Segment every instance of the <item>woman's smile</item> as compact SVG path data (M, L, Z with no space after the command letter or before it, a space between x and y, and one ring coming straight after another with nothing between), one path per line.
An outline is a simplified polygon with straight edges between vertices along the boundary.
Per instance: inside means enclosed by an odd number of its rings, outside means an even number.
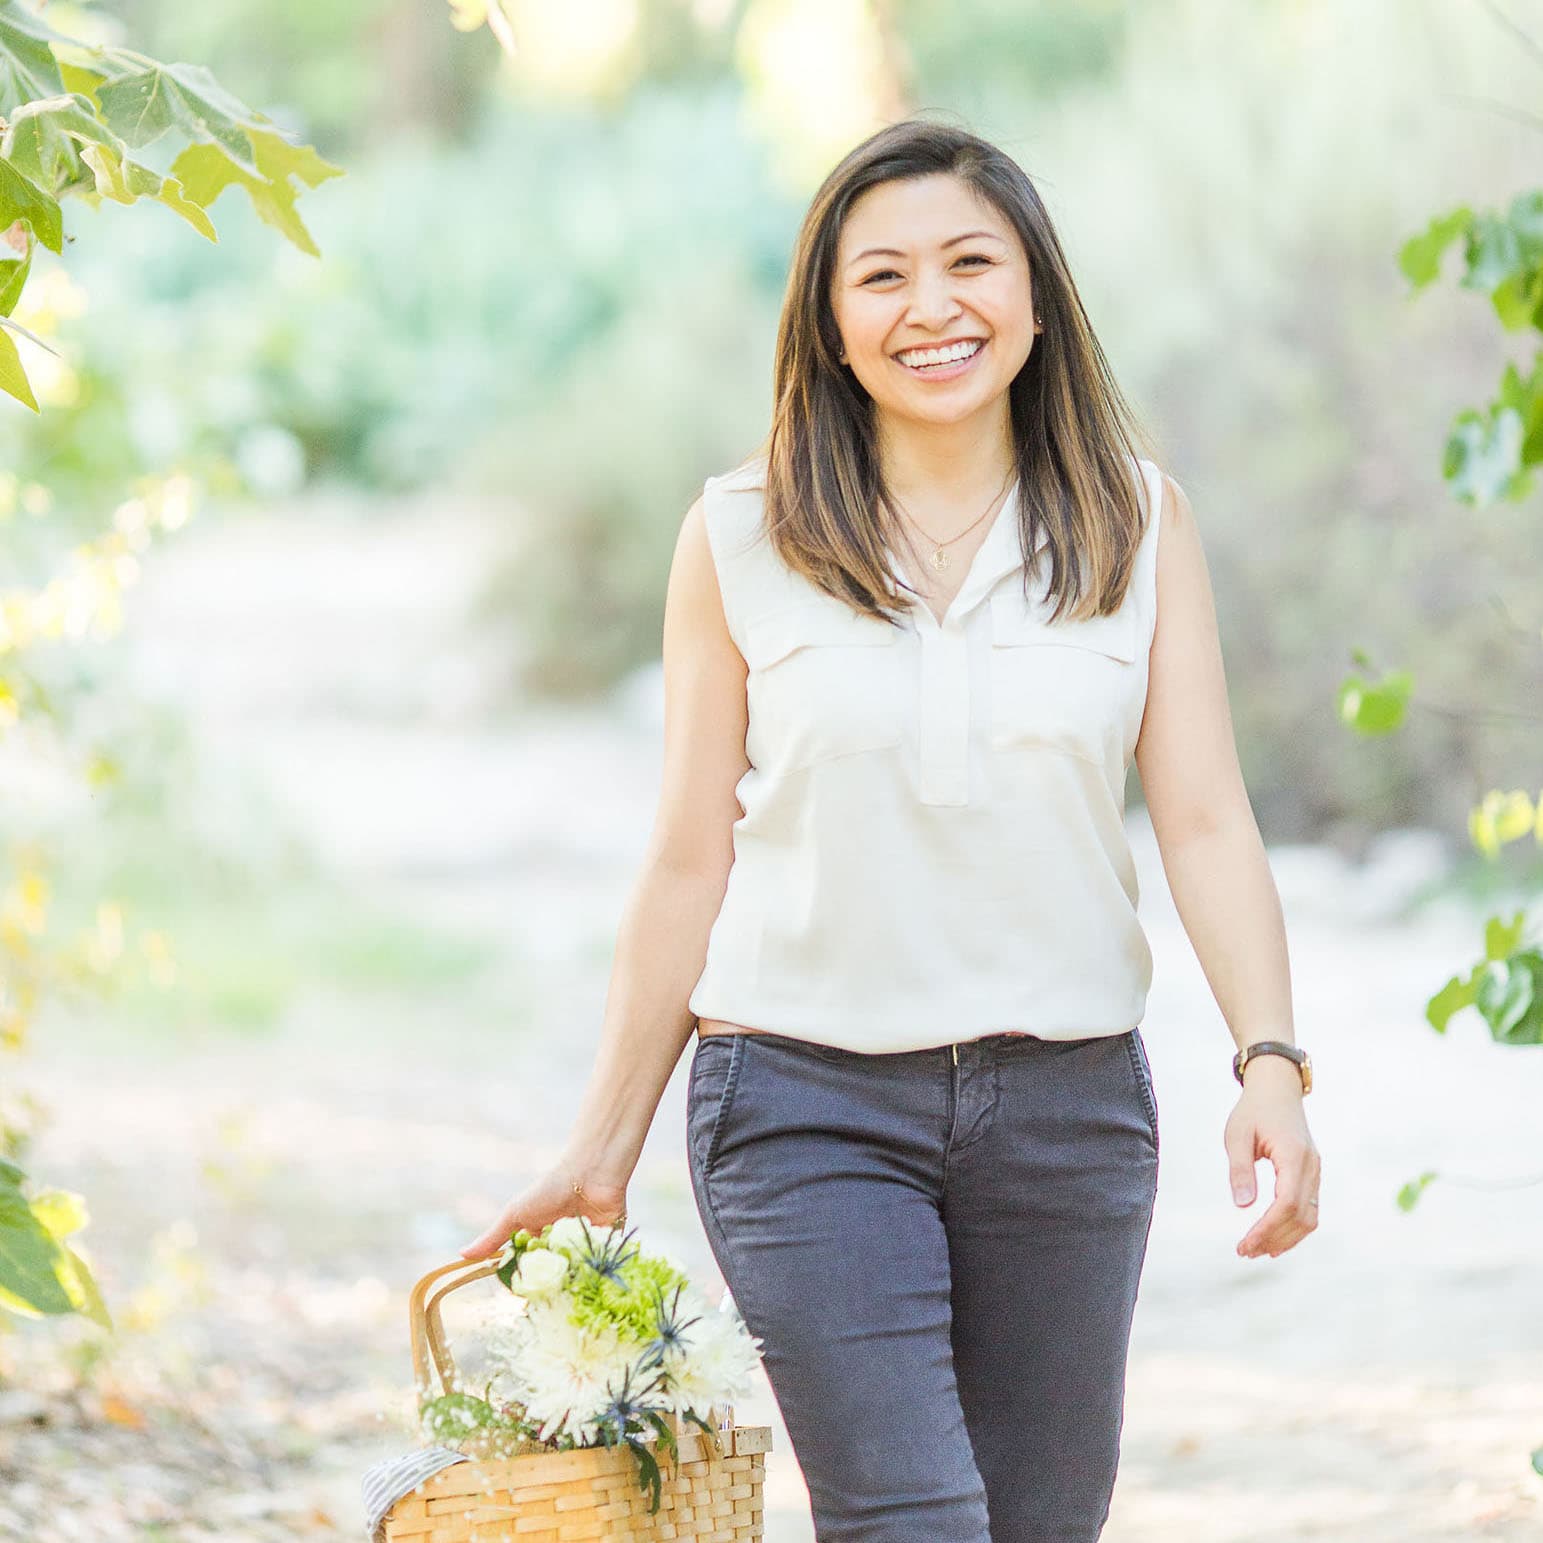
M916 365L905 363L905 359L899 355L895 356L895 362L908 373L918 378L935 381L949 381L959 378L971 370L984 352L989 340L979 340L974 350L965 357L941 363ZM923 354L927 350L904 350L905 355Z

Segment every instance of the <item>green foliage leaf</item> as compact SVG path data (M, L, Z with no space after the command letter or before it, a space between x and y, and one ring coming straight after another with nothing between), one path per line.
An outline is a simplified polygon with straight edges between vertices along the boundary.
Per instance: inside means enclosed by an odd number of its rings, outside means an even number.
M1396 1200L1399 1209L1406 1212L1412 1211L1427 1186L1438 1177L1437 1171L1429 1170L1420 1174L1418 1178L1403 1185L1398 1192Z
M1457 415L1443 454L1443 474L1456 498L1482 508L1499 499L1521 497L1532 485L1522 463L1522 449L1528 435L1525 418L1515 407L1499 402L1483 412L1470 409Z
M68 41L14 0L0 0L0 113L8 117L23 103L57 94L64 90L59 68L51 48L52 43Z
M40 410L21 361L15 342L9 330L0 327L0 388L36 412Z
M1445 1033L1451 1017L1462 1008L1473 1005L1476 999L1478 971L1474 971L1467 980L1454 975L1447 982L1426 1004L1426 1019L1438 1033Z
M205 67L186 64L165 65L118 53L115 57L135 60L131 66L102 80L94 92L107 122L130 148L143 148L174 127L193 142L213 147L253 178L260 174L245 127L256 115L221 85Z
M1434 219L1424 232L1406 241L1399 251L1398 260L1400 268L1416 290L1425 287L1439 277L1440 261L1447 247L1455 240L1467 234L1473 223L1473 212L1465 205Z
M1505 217L1492 214L1484 214L1475 219L1469 234L1468 261L1466 270L1459 282L1464 287L1490 293L1516 271L1522 256L1522 242L1519 234Z
M134 203L139 197L149 197L161 202L185 219L210 241L218 239L213 225L201 205L186 198L181 183L174 177L163 178L148 168L124 155L116 156L107 146L93 145L83 151L83 158L95 176L97 191L103 196L124 204Z
M86 97L97 109L100 105L96 97L96 89L108 76L108 72L91 67L66 57L56 55L65 92Z
M34 1197L31 1202L31 1210L52 1238L60 1240L84 1227L89 1219L83 1198L75 1192L62 1190L48 1190Z
M1358 675L1350 675L1340 685L1336 699L1336 711L1342 723L1361 734L1372 736L1391 732L1402 724L1412 687L1412 677L1408 671L1386 672L1380 681L1373 683Z
M72 1312L76 1307L58 1274L59 1246L16 1186L0 1187L0 1305L22 1316L34 1317Z
M26 222L35 236L57 254L63 251L62 214L57 200L32 182L4 158L0 156L0 230L8 229L15 220L20 219Z
M1469 817L1469 835L1476 849L1493 860L1505 845L1533 833L1538 815L1529 794L1524 790L1505 791L1492 789L1487 791L1479 804L1471 809Z
M279 230L299 248L316 257L320 252L294 208L299 190L290 184L291 175L313 187L328 178L342 174L342 169L324 160L312 147L294 145L271 130L255 128L250 131L259 175L247 175L210 145L192 144L175 159L171 168L192 201L206 208L230 185L245 187L260 218Z
M67 1245L61 1245L60 1275L76 1311L109 1331L114 1327L111 1315L93 1274L82 1255Z
M1496 1042L1514 1045L1543 1044L1543 953L1536 945L1521 946L1527 914L1518 910L1508 922L1497 916L1489 918L1485 927L1485 958L1473 966L1466 979L1454 975L1426 1004L1426 1019L1437 1032L1445 1032L1452 1015L1466 1006L1474 1006L1487 1023Z
M1526 911L1517 910L1509 922L1504 921L1497 915L1487 919L1484 932L1487 961L1503 960L1520 947L1526 924Z
M89 98L63 94L23 104L12 114L0 146L0 153L33 182L53 191L81 179L83 175L75 141L118 144L115 136L98 120Z
M35 244L29 241L26 256L19 259L0 259L0 315L10 316L29 276Z
M1515 953L1506 960L1487 962L1480 980L1475 1005L1490 1027L1492 1035L1498 1042L1516 1045L1543 1044L1543 954L1532 948Z

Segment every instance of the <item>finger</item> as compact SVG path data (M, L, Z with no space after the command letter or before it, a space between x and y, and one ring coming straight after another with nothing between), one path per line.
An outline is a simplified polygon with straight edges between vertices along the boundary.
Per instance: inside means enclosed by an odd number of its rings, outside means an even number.
M497 1223L460 1250L463 1257L472 1260L485 1258L498 1251L509 1240L512 1230L507 1212Z
M1316 1209L1306 1204L1316 1186L1298 1170L1281 1175L1274 1201L1265 1214L1240 1242L1237 1250L1240 1255L1250 1256L1265 1252L1275 1255L1292 1246L1317 1225Z
M1296 1245L1313 1229L1310 1225L1294 1224L1292 1227L1270 1238L1260 1245L1246 1250L1241 1244L1238 1251L1248 1257L1255 1257L1262 1255L1277 1257Z
M1232 1157L1230 1163L1230 1181L1232 1194L1236 1205L1245 1206L1252 1205L1257 1197L1255 1185L1255 1164L1258 1159L1238 1150Z

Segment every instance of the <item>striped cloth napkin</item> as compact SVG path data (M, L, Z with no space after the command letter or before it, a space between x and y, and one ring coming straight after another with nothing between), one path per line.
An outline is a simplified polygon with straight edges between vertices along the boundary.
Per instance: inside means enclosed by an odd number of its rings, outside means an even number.
M409 1493L434 1474L456 1463L469 1460L466 1454L444 1446L432 1446L378 1461L366 1470L361 1482L366 1516L366 1534L372 1543L385 1543L385 1517L397 1500Z

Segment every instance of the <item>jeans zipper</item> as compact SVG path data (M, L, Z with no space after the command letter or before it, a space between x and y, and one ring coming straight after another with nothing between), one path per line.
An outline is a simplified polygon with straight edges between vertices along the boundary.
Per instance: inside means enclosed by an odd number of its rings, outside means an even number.
M951 1046L953 1066L957 1067L958 1063L958 1049L957 1042Z

